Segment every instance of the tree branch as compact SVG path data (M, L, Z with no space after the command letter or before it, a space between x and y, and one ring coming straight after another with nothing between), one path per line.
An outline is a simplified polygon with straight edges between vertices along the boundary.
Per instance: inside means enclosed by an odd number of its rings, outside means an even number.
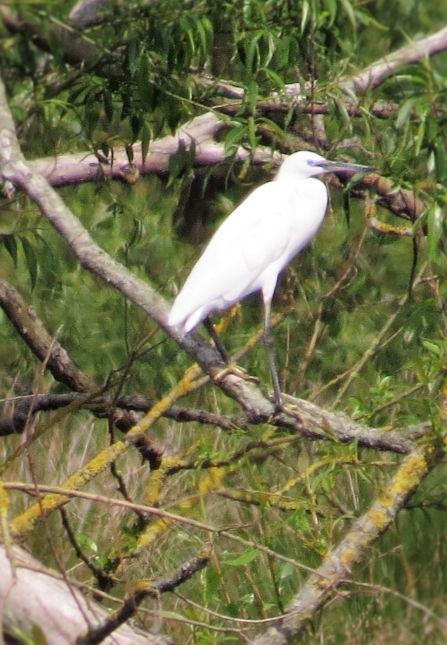
M198 572L208 565L211 551L209 545L205 545L198 556L193 558L186 562L169 577L157 581L144 581L140 580L137 584L135 590L127 596L121 608L111 613L101 624L89 629L85 635L78 639L77 645L96 645L103 642L106 637L115 632L118 627L122 625L128 620L135 615L140 604L146 597L158 598L160 594L173 591L182 584L191 578Z
M119 411L129 411L146 413L155 405L155 401L149 400L137 395L128 395L116 398L109 396L104 396L99 393L87 396L77 393L59 394L32 395L20 398L17 408L11 417L0 419L0 436L6 436L23 432L30 416L41 412L58 410L75 404L76 409L90 410L96 417L101 418L109 417L112 409L114 413L114 418L120 418ZM163 415L178 422L192 422L216 426L225 431L230 431L244 423L241 419L232 419L228 417L211 413L205 410L196 410L178 406L173 406ZM130 426L130 420L125 429L120 423L119 427L123 432L129 429L137 422L135 418Z
M390 527L399 512L426 476L442 458L441 450L434 450L434 446L428 446L425 451L416 451L406 458L384 492L378 495L368 511L356 521L338 546L325 557L323 563L307 581L296 596L283 617L276 621L274 625L253 641L253 645L286 645L294 641L333 594L338 587L350 579L354 566L360 562L377 539Z
M372 64L359 74L349 79L342 80L340 87L345 91L351 91L364 92L380 85L388 78L399 69L406 65L421 61L425 58L432 56L447 49L447 27L444 28L433 34L419 41L412 42L387 56L380 59Z
M54 572L45 568L29 554L17 547L13 547L14 563L14 570L3 547L0 546L0 596L2 600L2 627L6 633L13 635L18 628L30 636L35 635L37 629L46 643L56 643L60 645L76 645L77 639L88 630L104 623L109 615L105 609L82 594L73 584L69 585ZM161 635L157 635L122 624L110 637L103 641L105 645L168 645L173 642Z
M17 290L5 281L0 279L0 305L20 336L41 362L46 362L46 366L53 375L56 380L66 385L69 389L79 392L93 392L97 390L95 384L77 367L61 344L50 335L44 325L37 316L33 308L29 307Z

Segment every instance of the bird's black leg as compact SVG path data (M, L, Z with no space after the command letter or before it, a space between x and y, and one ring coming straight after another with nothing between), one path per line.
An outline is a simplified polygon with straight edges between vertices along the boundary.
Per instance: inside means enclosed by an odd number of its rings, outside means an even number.
M213 341L223 360L227 365L230 364L231 360L219 336L215 330L210 318L207 315L203 321L203 323Z
M282 410L282 398L279 381L278 373L276 365L274 349L274 342L270 322L271 306L271 302L265 302L264 337L264 342L271 373L274 395L276 411Z

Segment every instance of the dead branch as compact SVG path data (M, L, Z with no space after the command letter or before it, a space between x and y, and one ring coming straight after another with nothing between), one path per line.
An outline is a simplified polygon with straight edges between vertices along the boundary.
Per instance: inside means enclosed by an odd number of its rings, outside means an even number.
M195 147L194 166L216 165L225 161L227 155L223 145L213 141L213 137L226 124L215 114L210 112L195 118L180 128L174 136L168 136L151 143L145 162L141 156L141 144L135 144L134 149L135 156L133 165L138 175L157 173L167 173L169 169L169 158L182 146L188 150L193 143ZM92 154L68 154L57 157L30 161L28 165L31 170L45 178L53 186L60 186L68 184L99 180L109 178L127 181L126 173L130 167L125 147L114 148L113 164ZM397 216L415 221L426 208L425 203L413 192L407 189L397 189L393 181L376 174L370 174L363 178L352 193L362 197L362 187L374 188L378 194L377 203L384 207ZM270 150L260 148L252 156L253 163L261 165L266 163L275 167L281 162L283 155L272 154ZM235 161L242 162L250 157L250 152L240 147L235 154ZM329 182L340 187L339 179L334 179Z
M345 91L351 91L364 92L380 85L399 69L406 65L421 61L425 58L432 56L447 49L447 27L444 28L433 34L425 38L418 41L412 42L387 56L375 62L359 74L349 79L342 80L340 87Z
M47 53L51 53L52 49L51 43L54 38L59 42L62 48L61 56L65 62L75 67L83 66L85 70L91 69L101 62L101 70L107 75L116 75L116 78L124 78L125 72L119 64L119 57L103 50L94 42L79 32L79 29L69 24L64 24L60 21L50 27L49 34L45 28L34 21L27 18L23 18L3 5L0 5L0 15L4 25L9 32L22 34L30 39L38 48Z
M146 413L154 406L155 402L138 395L128 395L116 398L98 393L86 396L78 393L70 393L66 394L58 394L30 395L20 399L12 416L0 419L0 436L22 433L31 416L38 413L58 410L74 405L76 409L90 410L97 418L109 418L112 410L116 414L118 410ZM204 410L189 409L181 406L174 406L163 415L178 422L193 422L203 424L212 425L228 432L244 424L244 419L232 419L225 416L214 414ZM123 432L130 428L124 428L121 423L119 427Z
M134 161L130 166L125 146L114 148L112 160L89 153L65 154L58 157L30 161L29 165L32 170L45 178L53 186L58 186L89 181L99 181L105 178L110 178L132 183L141 175L157 173L168 173L170 157L182 147L189 150L193 144L195 148L193 161L195 166L216 165L226 160L228 156L223 145L215 142L213 138L218 131L228 123L227 119L211 112L207 112L180 127L174 136L167 136L152 142L145 160L142 159L141 144L133 145ZM274 154L269 150L260 149L253 155L253 163L258 164L272 163L279 164L282 157ZM236 151L235 160L239 162L246 161L250 156L250 151L241 148Z
M42 635L43 642L61 645L76 645L77 639L89 629L93 629L97 625L103 625L109 615L104 608L84 596L74 585L69 585L56 573L44 567L28 553L18 547L13 547L14 565L9 561L4 548L0 546L0 596L2 600L2 626L5 632L12 637L16 634L22 632L34 640L36 632ZM103 642L107 645L168 645L173 642L160 635L155 635L128 625L122 625L113 633L113 637L107 637Z

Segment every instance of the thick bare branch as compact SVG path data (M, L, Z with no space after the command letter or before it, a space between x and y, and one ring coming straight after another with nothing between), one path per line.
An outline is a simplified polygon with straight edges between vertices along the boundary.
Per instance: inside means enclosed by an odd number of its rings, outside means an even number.
M14 563L10 562L4 548L0 546L0 597L2 601L2 627L6 633L14 634L18 628L34 640L37 629L44 642L62 645L75 645L78 638L88 630L99 624L103 624L109 615L103 607L85 597L74 585L70 586L53 571L47 569L22 549L13 547ZM160 635L156 635L123 625L102 642L108 645L167 645L172 642Z
M425 58L432 56L447 49L447 26L433 34L419 41L412 42L387 56L375 62L359 74L349 79L342 80L341 88L348 91L364 92L380 85L388 78L399 69L406 65L421 61Z
M383 450L389 450L402 454L407 454L414 450L414 441L425 433L428 428L423 424L418 426L408 427L402 432L392 431L384 431L377 428L370 428L354 421L347 415L341 412L334 412L325 410L308 401L287 396L286 400L292 404L287 409L287 415L280 415L274 418L275 423L282 427L288 427L292 431L297 431L311 439L333 438L343 443L358 441L361 446Z
M37 358L46 366L56 380L75 392L93 395L98 392L99 388L75 363L61 344L49 333L44 324L38 317L34 309L28 306L24 299L15 288L4 280L0 280L0 306L3 310L18 333ZM35 396L31 396L18 405L12 417L0 420L0 436L23 432L31 414L37 413L40 407ZM123 411L115 408L112 415L113 420L117 427L123 431L129 430L138 420L137 416L131 411ZM109 405L107 412L103 411L103 416L111 414ZM54 408L46 407L46 409L56 409L56 405ZM70 405L66 401L64 405Z
M69 17L70 21L76 22L79 25L86 25L93 21L97 16L99 11L104 7L106 7L111 4L106 0L78 0L70 12Z
M288 414L279 415L270 421L279 427L286 428L295 433L298 432L310 440L332 439L344 443L356 442L364 447L395 452L399 454L408 454L414 450L415 441L427 431L427 424L409 426L397 431L384 431L379 428L368 427L352 420L349 416L339 412L329 412L305 400L287 397L291 406L288 410ZM58 395L39 395L27 397L23 399L12 417L0 419L0 437L22 432L30 416L39 412L56 410L75 404L77 408L90 410L98 417L108 417L113 408L115 419L122 420L119 411L130 411L147 413L155 403L140 396L130 395L115 399L107 396L88 396L73 393ZM246 419L235 419L201 410L190 409L173 405L163 416L183 423L192 422L212 425L228 432L236 428L240 429L248 424ZM264 423L270 419L262 417L250 419L251 423ZM124 431L130 429L122 424L118 427Z
M223 145L214 142L213 137L228 122L226 117L219 117L216 113L208 112L181 126L174 136L168 136L152 142L145 160L143 162L140 143L133 146L134 160L131 167L124 147L116 147L113 152L113 162L89 153L68 154L57 157L30 161L29 166L32 170L46 178L52 186L56 186L98 180L106 177L133 183L138 174L167 173L169 169L169 158L182 146L189 149L193 143L195 147L194 162L195 166L215 165L224 161L227 156ZM281 158L268 150L259 149L255 154L253 159L254 163L279 162ZM250 155L248 150L240 148L236 154L236 161L245 161Z
M167 136L152 143L145 161L141 158L141 144L135 144L133 168L137 173L130 173L130 177L154 173L167 173L169 169L169 158L183 145L187 150L194 142L195 148L194 165L199 166L215 165L225 161L226 155L224 145L213 141L213 137L226 124L215 114L210 112L193 119L179 129L174 136ZM43 177L53 186L92 181L107 178L129 181L129 161L124 147L114 148L113 163L99 158L92 154L79 153L62 155L54 158L45 158L28 162L29 168ZM394 214L415 221L426 208L426 204L412 191L396 187L393 181L373 173L366 176L357 184L354 194L361 194L362 187L372 187L378 194L377 203L384 207ZM269 150L260 148L252 156L253 163L261 165L265 164L278 165L283 158L279 153L273 154ZM235 156L236 161L242 162L249 158L250 152L240 147ZM340 187L340 180L335 178L329 182Z
M79 33L78 29L61 22L53 25L50 30L50 37L44 28L28 18L22 18L2 4L0 10L0 15L6 28L12 33L20 33L31 39L33 43L43 51L51 53L51 40L56 39L61 45L63 58L67 63L76 67L83 65L85 69L93 67L102 56L103 69L110 75L117 74L116 78L123 78L125 73L121 66L116 65L119 58L107 52L102 51L96 43Z

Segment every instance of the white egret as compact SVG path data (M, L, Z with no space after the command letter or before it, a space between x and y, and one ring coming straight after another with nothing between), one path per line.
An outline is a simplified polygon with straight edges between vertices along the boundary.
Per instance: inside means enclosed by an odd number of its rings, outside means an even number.
M355 173L369 171L369 167L360 165L327 160L318 154L307 151L300 151L292 154L283 162L275 178L255 189L228 217L217 230L192 270L183 287L176 298L169 315L168 326L182 328L184 332L189 332L211 312L224 310L253 292L261 289L265 308L264 325L264 340L271 371L275 402L278 409L282 405L279 381L274 355L270 321L271 303L279 274L295 255L299 253L314 237L323 221L328 203L328 195L326 185L314 177L328 173L347 172Z

